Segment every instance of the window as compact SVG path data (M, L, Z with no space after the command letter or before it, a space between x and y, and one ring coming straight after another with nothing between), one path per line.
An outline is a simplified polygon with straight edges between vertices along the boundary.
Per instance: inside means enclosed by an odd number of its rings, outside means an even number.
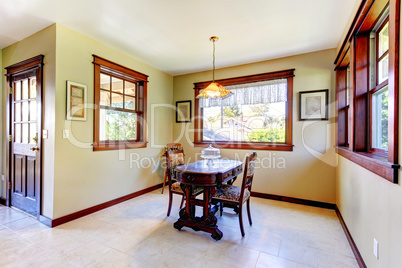
M234 93L234 94L224 99L195 99L195 135L194 142L196 146L205 146L211 143L220 148L262 149L290 151L293 149L292 140L292 105L294 69L282 71L220 80L216 81ZM197 96L201 90L207 86L210 82L202 82L200 83L195 83L195 96Z
M145 124L146 112L146 96L147 80L148 76L94 55L95 80L95 84L94 145L94 151L120 149L139 148L146 147L145 132L146 128Z
M389 43L388 18L387 16L383 22L378 23L377 30L374 30L372 36L373 36L370 49L371 50L371 54L376 56L369 61L375 63L370 65L372 69L371 74L372 79L371 89L369 93L371 101L371 143L370 150L386 155L388 151L388 87Z
M398 162L398 121L399 105L398 100L399 92L399 26L400 6L397 0L383 1L363 1L335 61L336 66L337 114L337 125L338 145L337 150L339 154L394 183L398 183L398 170L400 166ZM348 67L350 72L348 76Z

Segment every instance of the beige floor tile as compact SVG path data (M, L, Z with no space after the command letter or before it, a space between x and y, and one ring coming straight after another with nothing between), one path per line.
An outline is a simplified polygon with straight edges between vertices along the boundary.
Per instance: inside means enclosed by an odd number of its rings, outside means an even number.
M297 268L298 264L299 263L295 262L281 258L264 253L261 253L258 259L257 263L255 267L258 268L264 268L268 267L277 268Z
M0 224L4 224L8 223L24 218L28 217L27 215L23 213L13 209L5 208L7 209L3 209L0 214Z
M42 232L50 229L51 228L47 226L36 221L34 224L27 226L21 229L15 230L16 233L25 238L28 238L34 235L38 234Z
M276 235L269 235L263 236L256 234L252 233L249 238L245 244L246 247L266 253L277 257L279 252L281 241Z
M357 262L355 258L336 254L322 251L319 251L317 255L318 265L318 267L339 268L337 267L350 268L357 268L359 267Z
M251 198L251 210L253 225L249 225L246 213L242 216L246 234L243 238L240 232L238 215L226 207L222 217L217 214L218 225L224 236L220 241L213 240L208 233L194 231L190 228L183 227L180 231L173 228L173 224L178 220L180 198L175 196L170 217L166 216L168 200L167 190L162 196L158 190L51 229L37 222L23 213L0 205L0 246L1 266L10 267L156 267L289 267L357 267L356 261L334 211L330 210L258 198ZM197 207L197 216L203 211Z
M231 263L236 267L254 267L257 262L260 252L256 250L250 249L246 247L239 245L231 243L227 244L223 244L220 253L219 260L224 263Z
M15 231L28 227L28 226L36 224L38 222L35 218L29 217L25 217L8 223L6 223L3 225L10 229Z

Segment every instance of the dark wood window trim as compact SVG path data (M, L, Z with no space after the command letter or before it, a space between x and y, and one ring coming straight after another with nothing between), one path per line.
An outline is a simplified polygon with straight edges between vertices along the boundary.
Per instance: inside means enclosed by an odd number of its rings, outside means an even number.
M338 136L338 145L337 150L338 154L354 162L391 182L398 183L398 170L400 166L398 163L399 114L399 32L400 4L400 0L392 0L388 1L380 0L375 1L371 0L363 0L358 12L335 60L337 76L348 63L346 59L350 50L350 57L349 61L351 70L350 75L351 87L349 114L350 125L349 134L349 145L343 144L339 138L340 134L339 123L337 132ZM370 132L370 95L384 85L380 85L373 89L369 89L369 71L368 67L369 55L369 35L383 13L389 7L389 62L388 87L389 92L388 137L388 154L386 155L380 150L370 150L371 145ZM337 104L339 109L339 97L337 93ZM337 92L338 90L338 84L341 81L337 81ZM337 108L338 113L337 120L339 120L339 112Z
M221 141L202 141L202 128L199 127L203 124L199 109L199 103L197 98L195 98L194 141L194 147L207 147L211 142L216 148L235 149L252 149L263 150L286 151L293 151L292 134L292 126L293 122L292 118L293 112L293 78L295 69L293 69L280 71L246 76L217 80L215 81L223 86L256 82L270 80L285 78L287 79L287 91L286 114L285 126L286 128L286 141L283 143L248 142L232 141L233 142ZM202 89L209 85L213 81L202 82L194 83L195 97L197 96Z
M94 113L94 143L93 145L94 151L115 150L122 149L145 148L147 145L146 137L147 95L147 90L148 76L118 64L95 55L93 55L94 59L94 102L95 106ZM136 83L137 87L137 92L135 97L136 103L135 113L137 114L137 140L104 141L100 140L99 126L100 120L100 108L106 108L100 105L100 74L102 73L131 82ZM121 111L126 111L126 109L120 108L106 107L107 109Z

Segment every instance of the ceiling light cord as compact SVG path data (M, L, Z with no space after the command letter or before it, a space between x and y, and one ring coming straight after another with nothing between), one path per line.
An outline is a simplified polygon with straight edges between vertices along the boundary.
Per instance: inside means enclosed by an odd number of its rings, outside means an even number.
M213 41L213 82L215 82L215 39L211 40Z

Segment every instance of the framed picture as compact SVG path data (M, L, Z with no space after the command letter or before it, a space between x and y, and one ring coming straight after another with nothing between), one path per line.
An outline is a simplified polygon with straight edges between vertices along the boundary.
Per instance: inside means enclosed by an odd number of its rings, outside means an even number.
M328 120L328 95L329 89L323 89L325 90L305 91L299 92L299 120Z
M87 86L85 85L69 81L67 81L67 98L66 115L66 119L71 120L86 121L86 113L87 91Z
M176 123L184 123L191 122L191 101L189 100L185 101L177 101L176 104Z

